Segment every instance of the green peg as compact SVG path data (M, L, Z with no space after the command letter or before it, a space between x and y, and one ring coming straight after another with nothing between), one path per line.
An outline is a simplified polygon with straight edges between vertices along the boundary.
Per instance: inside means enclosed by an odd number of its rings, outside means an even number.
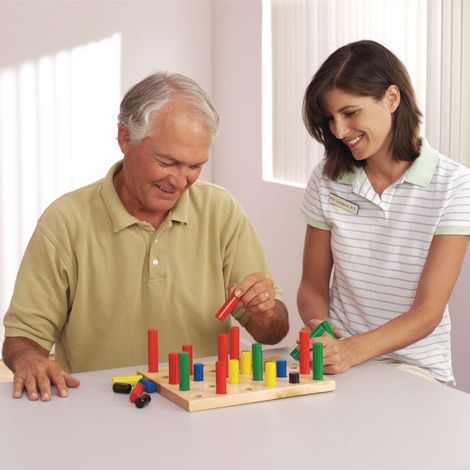
M263 381L263 362L262 349L262 345L258 343L252 343L253 377L253 381Z
M186 391L190 390L190 382L189 359L189 352L185 351L183 352L179 352L178 358L179 360L179 391Z
M323 343L315 343L313 349L313 380L323 380Z

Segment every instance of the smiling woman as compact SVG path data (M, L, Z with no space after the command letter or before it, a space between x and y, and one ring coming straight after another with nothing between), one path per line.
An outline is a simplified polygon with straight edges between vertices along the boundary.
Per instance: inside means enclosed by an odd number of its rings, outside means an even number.
M407 161L415 160L419 153L418 133L421 116L408 72L401 62L384 47L372 41L361 41L339 48L325 62L309 84L305 93L303 115L305 124L310 134L325 147L327 159L324 172L334 180L347 171L351 171L354 165L365 166L364 156L374 155L382 147L381 152L392 151L393 159ZM363 136L367 138L363 140L353 140Z
M418 138L420 115L409 76L404 66L392 52L374 41L359 41L342 47L329 56L314 76L305 93L303 112L304 121L310 134L325 147L325 159L313 171L304 196L302 215L307 225L304 249L303 272L298 294L299 313L306 326L312 329L329 317L339 329L344 339L335 339L327 335L312 341L324 343L324 365L327 372L338 373L369 359L385 357L422 369L437 380L445 382L453 381L450 347L450 321L447 303L460 271L470 235L470 170L441 155L430 147L424 138Z

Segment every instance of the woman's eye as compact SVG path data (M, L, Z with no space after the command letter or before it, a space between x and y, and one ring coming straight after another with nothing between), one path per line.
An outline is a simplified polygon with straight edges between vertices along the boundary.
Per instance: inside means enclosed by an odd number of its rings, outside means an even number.
M351 117L355 115L356 113L356 111L349 111L351 112L346 112L344 113L346 117Z

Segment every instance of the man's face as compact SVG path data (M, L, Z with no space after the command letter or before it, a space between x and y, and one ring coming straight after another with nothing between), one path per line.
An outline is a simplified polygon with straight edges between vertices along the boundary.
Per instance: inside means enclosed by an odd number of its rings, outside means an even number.
M187 106L183 100L176 99L165 107L155 119L152 124L153 131L136 146L130 145L130 138L128 129L120 126L118 138L121 149L124 153L123 174L123 194L120 194L126 207L134 215L140 214L161 215L165 214L174 207L180 195L196 181L200 174L202 167L207 160L212 139L208 130L192 113L187 110Z

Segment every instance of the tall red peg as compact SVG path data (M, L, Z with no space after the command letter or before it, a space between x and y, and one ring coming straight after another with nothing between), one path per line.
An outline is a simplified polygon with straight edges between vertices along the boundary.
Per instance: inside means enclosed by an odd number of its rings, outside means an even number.
M227 394L227 362L219 360L220 361L216 361L216 394Z
M229 344L230 350L230 358L233 359L240 359L240 330L238 326L234 326L230 327L230 346Z
M148 332L148 372L158 372L158 329L149 329Z
M299 340L299 345L300 359L299 357L300 365L300 374L310 374L310 350L309 331L301 330Z

